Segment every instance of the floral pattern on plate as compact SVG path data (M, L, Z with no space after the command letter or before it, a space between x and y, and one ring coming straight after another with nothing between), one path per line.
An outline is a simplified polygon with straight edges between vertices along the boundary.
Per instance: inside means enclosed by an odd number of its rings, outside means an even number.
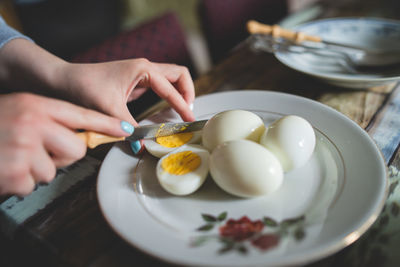
M234 251L243 254L247 254L250 248L257 248L261 251L267 251L279 245L280 241L284 238L292 237L297 241L302 241L306 233L304 229L305 215L294 218L285 219L279 222L269 217L264 216L262 219L252 220L246 216L242 216L241 218L236 220L231 218L227 220L227 212L223 212L217 216L206 214L201 214L205 224L196 229L197 231L208 232L218 227L218 232L213 234L199 236L192 239L191 246L196 247L203 245L208 241L212 240L220 242L222 246L217 253L222 254Z

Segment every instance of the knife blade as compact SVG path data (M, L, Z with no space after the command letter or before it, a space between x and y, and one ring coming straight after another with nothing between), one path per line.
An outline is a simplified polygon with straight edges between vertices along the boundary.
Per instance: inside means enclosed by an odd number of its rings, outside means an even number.
M168 123L164 123L147 125L136 127L132 135L125 138L125 140L132 141L136 141L136 140L153 138L163 136L167 136L179 133L192 132L201 130L207 121L208 120L202 120L198 121L190 122Z
M207 121L208 120L199 120L201 121L187 122L183 122L175 123L171 122L167 123L154 124L135 127L134 133L130 136L126 137L117 137L106 135L96 132L90 131L86 131L77 133L77 136L83 140L89 148L94 148L101 144L126 140L130 141L134 141L142 139L148 139L163 136L173 135L173 134L198 131L202 129Z

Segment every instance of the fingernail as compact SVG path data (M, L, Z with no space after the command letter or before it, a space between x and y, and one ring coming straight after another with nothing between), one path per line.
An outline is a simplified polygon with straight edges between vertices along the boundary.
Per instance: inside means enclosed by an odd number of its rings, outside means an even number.
M192 102L189 106L190 110L193 111L194 106Z
M132 142L130 142L130 144L131 148L135 155L136 154L141 150L141 144L139 140Z
M126 132L130 134L132 134L134 131L134 126L128 122L126 121L121 121L121 128Z

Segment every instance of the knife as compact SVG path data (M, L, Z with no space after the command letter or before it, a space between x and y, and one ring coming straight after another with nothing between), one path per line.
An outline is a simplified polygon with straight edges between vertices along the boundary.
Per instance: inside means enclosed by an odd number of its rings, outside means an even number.
M77 136L83 140L89 148L94 148L101 144L120 141L134 141L142 139L148 139L163 136L173 135L174 134L188 132L200 131L208 120L201 120L199 121L190 122L168 123L164 123L147 125L136 127L133 134L127 137L117 137L106 135L96 132L92 131L88 131L78 132Z

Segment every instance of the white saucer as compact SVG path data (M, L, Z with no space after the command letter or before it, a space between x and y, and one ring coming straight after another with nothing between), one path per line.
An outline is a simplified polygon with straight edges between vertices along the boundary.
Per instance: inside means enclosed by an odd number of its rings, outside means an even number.
M314 21L296 26L293 30L307 33L313 35L319 36L324 40L374 49L382 49L382 47L389 49L398 49L400 42L400 22L394 20L390 20L370 18L337 18ZM345 62L339 57L333 57L321 55L317 55L313 53L304 53L276 52L275 57L284 64L293 69L312 76L334 85L349 88L360 88L365 89L386 84L395 82L400 80L400 67L380 69L373 73L371 69L366 73L351 73L347 67Z

